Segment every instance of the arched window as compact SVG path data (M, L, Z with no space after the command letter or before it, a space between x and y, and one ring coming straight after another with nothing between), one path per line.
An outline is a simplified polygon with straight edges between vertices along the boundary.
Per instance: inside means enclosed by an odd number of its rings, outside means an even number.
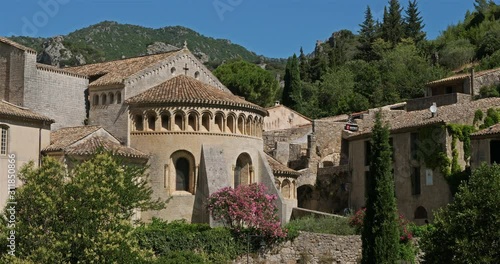
M227 117L227 131L231 132L229 133L234 133L235 131L235 117L231 115Z
M3 156L7 155L8 149L8 127L6 126L0 126L0 155Z
M143 116L139 114L134 116L135 130L138 131L143 131L144 129L143 121Z
M183 129L183 117L182 113L176 113L174 118L175 120L174 119L175 125L175 130L180 131L184 130Z
M99 95L95 94L93 97L93 104L94 106L99 105Z
M234 186L235 188L240 185L247 185L253 182L253 174L251 157L246 153L242 153L242 154L238 156L234 170Z
M148 131L155 131L156 129L156 119L157 119L155 114L153 113L151 113L147 115L147 121L148 127Z
M188 130L193 131L198 131L198 115L197 117L196 113L190 113L188 116Z
M102 94L101 97L101 103L102 105L106 105L107 103L107 98L106 94Z
M289 199L290 197L290 181L287 179L285 179L282 184L281 187L281 192L284 198Z
M224 118L222 114L220 113L219 113L215 115L215 126L216 124L215 128L218 129L218 132L224 132Z
M168 130L166 131L170 130L170 116L166 114L162 114L161 116L161 120L162 130Z
M176 191L189 191L190 181L189 183L190 173L190 164L187 158L182 157L178 159L177 159L175 163L176 177Z
M208 113L204 113L202 116L202 128L206 131L210 131L210 114Z
M121 104L122 103L122 99L121 92L117 92L116 95L116 102L117 104Z
M194 78L197 79L198 79L200 75L199 71L196 71L194 74Z
M113 104L114 102L114 93L109 93L108 95L109 99L108 97L109 101L109 104Z
M238 128L237 126L238 132L239 134L243 134L244 132L245 120L243 116L240 116L238 119Z
M246 122L246 126L245 133L247 135L251 135L251 117L249 117Z
M275 183L276 188L279 192L281 185L281 184L279 180L277 179L276 178Z
M415 211L414 215L414 219L427 219L428 217L426 209L422 206L419 206Z
M170 69L172 75L175 75L176 71L176 68L174 67L172 67L171 70Z

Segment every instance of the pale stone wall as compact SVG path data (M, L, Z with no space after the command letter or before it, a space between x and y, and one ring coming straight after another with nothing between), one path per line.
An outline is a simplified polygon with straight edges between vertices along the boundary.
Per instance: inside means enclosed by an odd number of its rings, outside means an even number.
M488 136L487 138L481 137L473 138L471 141L471 169L473 170L477 168L483 163L486 162L484 163L490 164L491 159L490 146L490 142L493 140L500 140L500 135L494 135L492 136Z
M26 76L28 85L24 97L26 107L35 112L40 113L55 120L55 122L52 126L52 130L56 130L64 127L79 126L83 125L86 118L85 101L85 89L87 89L88 79L70 74L49 70L38 68L34 64L30 69L35 69L35 75Z
M25 86L24 80L25 72L25 58L32 53L29 53L18 49L9 45L0 42L0 100L5 100L13 104L19 105L23 106L23 97Z
M100 89L90 88L89 97L90 104L89 115L89 125L97 125L103 127L119 140L124 143L128 142L127 138L128 136L128 108L126 104L124 104L124 97L123 99L124 89L120 86L110 86L112 87L98 88ZM107 102L103 105L102 100L103 95L106 95ZM98 98L98 104L95 104L94 99L96 95ZM110 95L113 95L113 100L111 101ZM117 101L120 96L121 101Z
M311 120L292 110L282 105L278 105L266 109L270 115L264 118L264 130L267 131L280 130L294 128L306 125L312 124Z
M500 70L496 70L481 76L475 76L473 84L474 90L474 95L479 95L480 89L481 87L500 84Z
M40 151L39 147L43 148L48 146L50 143L50 126L39 123L33 123L24 121L8 120L2 118L0 121L0 126L8 126L8 143L7 152L12 153L16 155L16 171L19 172L22 166L30 161L34 161L36 166L40 157ZM6 202L7 197L8 163L8 155L4 156L0 155L0 207L3 208ZM16 181L18 187L22 184L17 173ZM40 137L42 141L38 141Z
M304 232L300 232L299 236L292 241L288 241L274 246L264 252L256 255L254 254L250 255L249 263L260 263L279 264L284 263L288 264L305 263L315 264L320 263L342 263L353 264L358 263L361 259L362 242L360 236L343 236L324 234L320 234ZM232 263L246 263L246 256L242 256Z

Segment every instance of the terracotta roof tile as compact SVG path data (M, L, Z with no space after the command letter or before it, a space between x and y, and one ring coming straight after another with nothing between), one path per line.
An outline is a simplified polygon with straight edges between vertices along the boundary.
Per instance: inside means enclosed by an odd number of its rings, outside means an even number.
M180 52L179 50L170 52L152 55L131 58L87 65L65 68L65 70L73 73L90 77L98 77L96 81L91 82L89 86L97 86L115 84L122 84L125 79L139 72L147 67L155 64Z
M460 80L464 80L468 78L470 78L471 74L469 73L460 73L462 74L458 74L441 79L437 80L427 83L428 87L429 86L439 85L443 83L452 82ZM475 77L479 77L490 73L500 71L500 68L494 68L496 69L492 69L475 72L474 75Z
M1 42L19 49L25 51L32 53L36 53L36 51L32 49L22 45L18 43L4 37L0 37L0 42Z
M267 115L267 111L261 107L245 100L228 92L223 91L213 86L206 84L191 77L183 75L179 75L167 81L127 100L126 103L131 104L150 104L173 103L211 104L236 106L254 109L266 115Z
M409 128L418 127L434 124L439 124L463 122L462 120L472 120L476 110L480 109L484 112L486 112L488 108L496 107L500 107L500 98L487 98L483 99L456 104L443 106L438 106L437 116L433 117L428 109L423 110L406 112L404 111L390 111L389 114L385 114L384 118L392 132ZM368 135L371 131L375 119L373 113L359 123L359 131L354 133L349 133L348 138L352 138L357 136Z
M68 71L63 68L59 68L54 66L38 63L36 65L37 69L41 69L43 70L55 72L59 73L73 76L77 77L86 78L86 76L85 75L81 75L70 71Z
M284 165L272 157L266 154L268 162L269 162L271 168L272 168L274 176L289 176L296 177L300 176L300 172L298 172Z
M101 148L107 151L111 151L120 156L144 159L148 159L147 155L135 149L124 146L108 138L94 133L103 128L97 126L81 126L77 127L69 127L60 129L51 133L51 145L42 150L45 152L55 152L60 151L70 155L89 155L94 154L97 150Z
M496 124L496 125L491 126L485 129L479 131L470 135L473 137L485 136L490 135L496 135L494 134L500 135L500 124Z
M46 121L52 123L54 122L54 120L50 118L40 114L33 112L26 108L20 107L2 100L1 102L0 100L0 116L3 116L14 117L33 120Z

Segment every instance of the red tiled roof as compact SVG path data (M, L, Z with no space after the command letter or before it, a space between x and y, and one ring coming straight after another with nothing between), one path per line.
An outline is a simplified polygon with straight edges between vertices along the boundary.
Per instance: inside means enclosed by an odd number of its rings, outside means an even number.
M50 141L50 145L43 150L45 151L62 151L67 147L89 135L95 132L102 127L96 126L80 126L78 127L72 127L62 128L56 131L51 132Z
M390 111L390 115L385 114L384 118L392 132L409 128L421 127L433 124L439 124L463 122L462 120L472 120L476 110L480 109L484 112L486 112L488 108L496 107L500 107L500 98L487 98L483 99L456 104L443 106L438 107L437 116L433 117L428 109L423 110L406 112L404 111L397 111L397 113L391 113L396 111ZM363 120L359 126L359 131L354 133L349 133L348 138L353 138L359 136L366 136L371 133L374 122L374 115L371 115Z
M300 176L300 173L284 165L272 157L266 154L269 164L273 171L273 174L276 176L287 176L296 177Z
M18 49L32 53L36 53L36 51L32 49L15 42L9 39L2 37L0 37L0 42L1 42L14 47Z
M472 134L470 135L473 137L485 136L490 135L500 135L500 124L496 124L496 125L491 126L485 129L479 131Z
M100 63L90 64L81 66L65 68L64 70L77 74L87 76L87 77L100 76L98 79L90 83L89 86L97 86L117 84L122 84L125 79L141 71L142 70L176 54L181 51L178 50L170 52L152 55L131 58Z
M1 102L0 100L0 116L14 117L33 120L46 121L52 123L54 122L54 120L50 118L40 114L33 112L26 108L20 107L10 103L2 100Z
M179 75L159 85L149 89L142 93L126 100L126 103L131 104L151 104L174 103L206 104L225 105L248 108L256 110L260 112L264 115L267 115L267 111L261 107L245 100L228 92L223 91L213 86L206 84L191 77L183 75Z

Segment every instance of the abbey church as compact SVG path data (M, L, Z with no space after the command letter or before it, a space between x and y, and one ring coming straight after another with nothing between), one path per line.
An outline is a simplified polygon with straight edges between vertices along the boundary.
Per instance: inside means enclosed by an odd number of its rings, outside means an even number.
M209 195L223 187L254 183L264 183L269 192L278 196L277 204L282 222L289 218L293 207L297 206L295 186L298 174L264 153L262 131L267 110L232 94L185 46L177 51L62 69L36 63L36 51L0 37L0 127L2 131L2 151L0 155L0 168L6 166L8 153L16 153L18 167L31 160L39 163L43 155L52 156L68 164L77 160L83 160L101 147L113 151L127 162L148 165L150 182L153 189L153 198L172 198L165 209L158 211L140 212L138 216L145 221L158 217L166 220L185 219L192 222L210 222L203 204ZM285 195L279 190L281 186L275 184L278 178L287 182ZM3 169L0 173L2 189L7 184ZM7 197L0 197L2 205Z

